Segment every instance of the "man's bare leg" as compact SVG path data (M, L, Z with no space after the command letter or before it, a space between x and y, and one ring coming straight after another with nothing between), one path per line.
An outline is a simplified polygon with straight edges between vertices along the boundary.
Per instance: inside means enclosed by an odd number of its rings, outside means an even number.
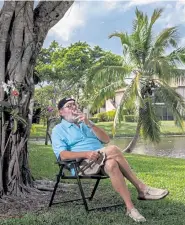
M118 192L124 201L126 206L127 210L130 210L135 207L134 206L131 200L130 194L127 187L125 180L121 171L120 170L118 163L114 159L110 159L105 162L104 170L109 176L111 180L112 185L116 192Z
M124 201L126 206L127 215L128 215L134 220L138 222L143 222L147 220L138 212L138 211L134 206L131 199L129 190L128 190L124 177L116 160L112 159L107 159L109 160L106 160L104 168L105 172L109 175L112 185L115 191L118 192Z
M127 161L124 157L123 154L117 146L111 145L101 150L104 151L106 153L107 157L107 159L114 159L119 164L121 171L126 178L135 186L138 192L138 198L142 200L147 200L145 199L152 200L161 199L168 195L169 191L164 189L155 188L149 187L136 177L136 176L132 171Z
M133 172L130 167L127 161L123 155L123 154L117 146L111 145L106 147L105 148L101 150L106 153L107 157L107 159L113 159L117 161L120 167L121 171L126 178L135 186L138 191L139 192L140 192L144 191L147 186L140 180L137 177Z

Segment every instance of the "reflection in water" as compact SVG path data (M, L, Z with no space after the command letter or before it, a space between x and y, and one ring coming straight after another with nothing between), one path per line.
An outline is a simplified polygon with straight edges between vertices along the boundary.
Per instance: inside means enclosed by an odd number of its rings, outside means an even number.
M176 158L185 158L185 137L181 137L162 137L160 143L155 145L149 142L147 142L141 139L138 141L133 153L140 154L156 156L164 156ZM118 146L123 149L128 145L131 140L130 138L116 138L112 140L111 139L111 144L114 144Z
M175 136L177 137L170 136L172 137L165 137L161 138L161 142L159 144L155 145L149 142L144 142L142 139L138 141L133 153L140 154L156 156L163 156L177 158L185 158L185 137L180 136L180 137ZM118 146L122 149L123 149L128 145L131 140L131 138L116 138L111 140L110 144L113 144ZM29 141L33 143L34 142L40 144L44 144L44 139L30 139Z

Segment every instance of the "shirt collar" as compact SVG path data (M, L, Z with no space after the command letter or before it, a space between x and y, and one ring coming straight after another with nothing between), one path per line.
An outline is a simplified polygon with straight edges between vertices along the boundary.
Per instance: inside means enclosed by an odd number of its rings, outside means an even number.
M69 128L69 127L73 126L73 123L71 123L64 119L62 119L61 124Z

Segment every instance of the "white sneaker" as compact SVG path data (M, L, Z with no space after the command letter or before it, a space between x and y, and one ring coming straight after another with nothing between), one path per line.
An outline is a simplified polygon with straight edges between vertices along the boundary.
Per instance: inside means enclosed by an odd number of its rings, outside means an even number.
M136 208L134 208L129 211L127 211L126 215L133 219L134 221L139 222L146 222L146 219L140 214Z

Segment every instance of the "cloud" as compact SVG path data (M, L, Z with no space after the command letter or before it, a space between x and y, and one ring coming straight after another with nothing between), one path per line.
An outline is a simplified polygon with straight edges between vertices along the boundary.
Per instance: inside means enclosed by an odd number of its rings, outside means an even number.
M185 37L181 38L179 45L181 47L185 47Z
M88 9L88 4L85 2L75 2L72 6L66 13L64 17L50 30L48 34L50 36L56 36L62 40L66 42L68 42L75 33L75 30L81 27L85 26L85 20L88 12L87 7Z
M110 11L113 10L117 9L118 10L125 11L125 12L129 10L133 7L146 5L153 4L154 4L154 3L158 5L158 6L163 4L165 3L160 1L162 0L132 0L128 1L124 0L106 0L105 2L104 0L104 5L106 9Z
M173 5L168 4L167 10L165 10L163 15L161 19L159 20L160 22L165 24L166 27L170 27L183 24L185 23L185 2L180 0L179 0L172 6L174 7L170 7Z
M107 0L108 1L104 1L104 6L106 10L111 11L118 8L120 4L120 2L119 1L115 1Z
M130 0L128 4L127 2L124 6L124 11L127 11L131 8L137 6L145 5L152 4L158 2L158 4L161 3L161 0Z

